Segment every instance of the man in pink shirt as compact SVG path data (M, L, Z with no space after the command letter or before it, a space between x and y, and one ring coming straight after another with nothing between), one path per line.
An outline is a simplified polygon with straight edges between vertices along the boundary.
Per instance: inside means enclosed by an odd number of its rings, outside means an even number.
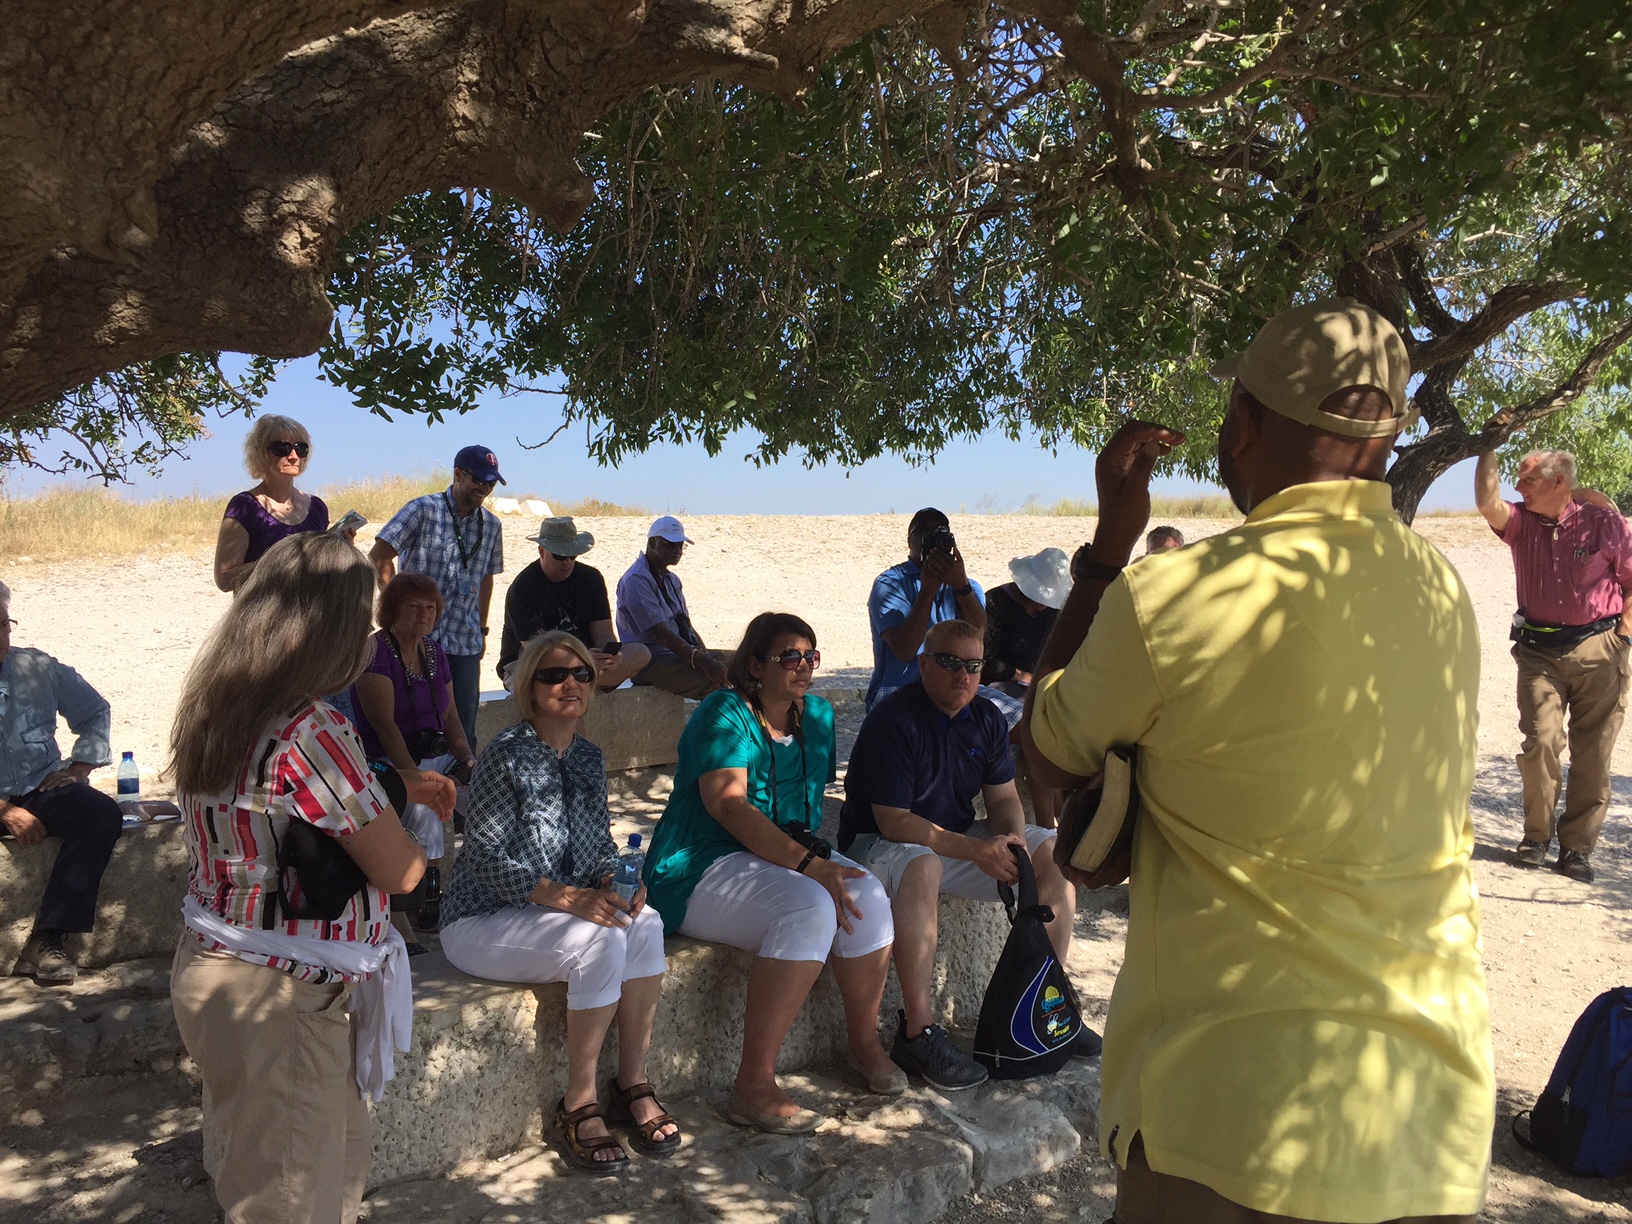
M1554 815L1561 784L1567 720L1570 768L1564 813L1556 822L1559 872L1586 884L1595 878L1589 860L1606 814L1610 793L1610 758L1623 721L1632 666L1632 613L1626 594L1632 587L1632 534L1625 519L1602 495L1575 487L1575 459L1566 451L1535 451L1522 459L1516 484L1522 503L1501 499L1494 453L1479 456L1475 477L1476 504L1484 518L1510 548L1515 566L1519 611L1514 621L1512 654L1518 665L1519 725L1524 738L1517 760L1523 785L1525 827L1514 857L1523 865L1544 866L1555 828Z

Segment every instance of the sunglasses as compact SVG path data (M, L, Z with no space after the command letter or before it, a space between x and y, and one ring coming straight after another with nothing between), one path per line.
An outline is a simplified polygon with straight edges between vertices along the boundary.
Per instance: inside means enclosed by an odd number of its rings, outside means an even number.
M302 441L275 441L267 444L266 450L276 458L286 458L292 453L302 459L307 458L310 452L310 444Z
M977 675L982 671L985 660L981 658L968 659L949 653L934 653L931 657L934 663L946 671L955 673L961 670L970 675Z
M762 662L778 662L784 670L795 672L802 662L808 662L812 670L820 668L820 651L814 648L802 651L790 648L777 655L760 657Z
M538 669L533 676L533 682L553 687L564 683L569 677L581 684L589 684L593 679L595 674L592 668L580 665L576 667L551 667Z
M550 556L558 562L575 562L577 558L576 555L564 555L551 552Z

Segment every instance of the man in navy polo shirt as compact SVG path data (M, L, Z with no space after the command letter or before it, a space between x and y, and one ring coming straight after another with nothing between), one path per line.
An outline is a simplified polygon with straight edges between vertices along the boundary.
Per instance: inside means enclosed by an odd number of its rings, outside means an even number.
M905 1000L891 1056L903 1069L944 1090L972 1087L986 1079L988 1071L952 1043L931 1010L931 985L938 934L938 905L942 893L998 903L998 881L1014 884L1019 880L1011 846L1025 846L1036 872L1040 900L1057 915L1047 929L1058 960L1066 962L1075 912L1075 891L1052 860L1055 831L1027 825L1015 785L1007 722L992 702L976 694L983 662L983 632L968 622L952 619L930 626L917 662L918 678L879 702L865 718L850 757L840 821L839 849L880 878L891 898L896 934L894 960ZM1085 1028L1081 1054L1098 1054L1098 1038ZM976 822L973 803L976 794L983 796L988 819Z

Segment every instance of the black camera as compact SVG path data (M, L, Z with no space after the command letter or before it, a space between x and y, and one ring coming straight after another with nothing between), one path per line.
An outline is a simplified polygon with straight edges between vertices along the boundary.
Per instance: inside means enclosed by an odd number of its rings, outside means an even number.
M449 751L447 738L442 731L434 729L422 729L405 738L411 756L417 761L444 755Z
M942 524L937 524L926 531L921 540L921 550L926 555L938 552L943 552L950 556L957 550L955 538L949 526Z

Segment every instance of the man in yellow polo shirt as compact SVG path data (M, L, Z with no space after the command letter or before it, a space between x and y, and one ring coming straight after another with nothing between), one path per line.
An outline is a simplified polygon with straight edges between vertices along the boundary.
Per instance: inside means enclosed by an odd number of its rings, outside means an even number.
M1494 1075L1471 851L1470 789L1475 762L1480 644L1472 604L1455 569L1395 516L1384 474L1395 434L1405 423L1408 359L1398 334L1378 313L1340 298L1290 310L1268 322L1245 352L1217 372L1234 379L1218 445L1222 479L1247 519L1240 527L1123 569L1148 519L1151 467L1182 435L1134 422L1113 437L1098 462L1100 522L1075 562L1076 585L1045 650L1022 731L1035 770L1047 784L1075 788L1099 770L1110 746L1137 744L1142 808L1131 854L1129 935L1104 1034L1101 1149L1120 1166L1116 1224L1244 1224L1249 1221L1472 1220L1483 1204L1494 1115ZM1090 887L1119 882L1130 870L1127 856L1095 876L1067 873Z

